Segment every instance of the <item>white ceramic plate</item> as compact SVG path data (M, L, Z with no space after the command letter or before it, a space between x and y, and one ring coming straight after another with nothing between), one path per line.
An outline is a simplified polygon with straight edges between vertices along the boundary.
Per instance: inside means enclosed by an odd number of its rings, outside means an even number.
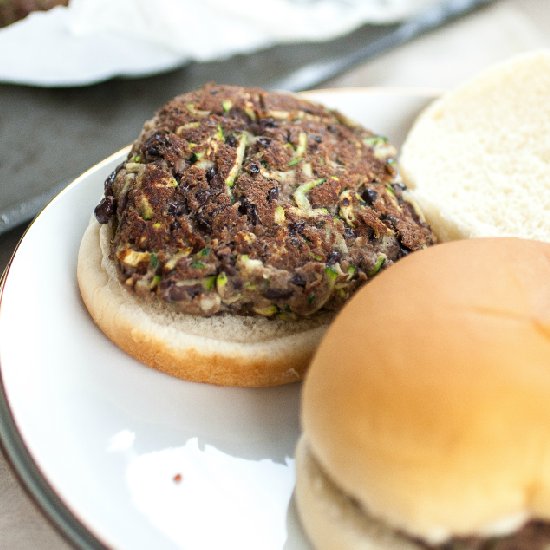
M94 207L102 193L104 179L121 159L120 152L91 169L56 197L29 228L5 274L0 307L0 359L1 371L0 428L7 453L34 497L75 544L130 549L173 548L206 549L291 549L308 548L293 509L294 447L299 435L299 384L269 389L219 388L177 380L142 366L115 347L94 325L81 302L75 275L79 242ZM373 89L314 92L307 95L338 109L400 145L415 115L435 94L425 91Z

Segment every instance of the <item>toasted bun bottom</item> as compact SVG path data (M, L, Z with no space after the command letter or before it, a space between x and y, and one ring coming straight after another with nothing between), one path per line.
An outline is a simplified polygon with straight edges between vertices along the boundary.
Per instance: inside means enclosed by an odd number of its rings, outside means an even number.
M550 244L516 238L479 238L440 244L404 257L356 293L330 326L310 366L303 388L302 425L315 457L338 486L377 518L404 532L436 544L452 537L476 535L503 535L517 529L527 518L550 520Z
M82 298L95 323L114 343L130 355L148 366L182 379L228 386L271 386L284 384L300 380L330 320L328 316L291 322L225 314L211 317L201 317L174 312L165 305L141 300L124 288L118 279L114 264L109 258L109 236L107 226L101 226L92 218L83 237L78 258L77 276Z
M312 455L307 439L303 435L297 446L296 461L296 483L295 496L298 513L306 533L316 550L414 550L422 547L371 516L338 488L322 469Z

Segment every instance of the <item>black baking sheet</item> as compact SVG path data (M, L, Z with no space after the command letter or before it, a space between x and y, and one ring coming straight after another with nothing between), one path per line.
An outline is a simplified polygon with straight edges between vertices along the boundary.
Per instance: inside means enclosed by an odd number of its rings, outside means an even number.
M221 83L262 86L268 89L299 91L317 86L363 61L476 8L488 3L492 0L445 0L440 6L426 10L405 23L378 26L366 25L348 35L329 42L281 45L248 55L238 55L224 61L205 63L191 63L168 73L142 78L127 79L119 78L85 87L61 88L42 88L0 84L0 234L32 218L54 194L75 177L93 164L132 141L138 133L145 119L169 98L213 80Z

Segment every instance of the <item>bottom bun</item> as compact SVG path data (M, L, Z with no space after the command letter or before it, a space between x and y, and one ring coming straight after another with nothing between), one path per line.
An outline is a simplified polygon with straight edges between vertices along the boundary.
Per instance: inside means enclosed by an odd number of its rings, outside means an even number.
M311 542L316 550L412 550L424 548L421 544L416 543L380 521L367 514L356 502L341 491L325 473L312 455L306 438L302 436L298 444L296 454L296 484L295 495L298 513L303 526Z
M92 218L82 240L78 258L77 276L82 298L95 323L114 343L130 355L148 366L182 379L228 386L274 386L301 380L308 364L331 319L331 315L319 315L314 318L295 321L271 320L261 317L225 314L209 317L193 316L172 311L167 305L141 300L126 289L118 279L115 266L109 258L109 231L107 225L101 226Z
M523 525L518 525L516 530L501 536L484 536L456 537L439 544L431 544L418 538L413 538L372 516L353 499L340 490L319 464L312 452L310 443L303 434L298 443L296 453L296 481L295 498L298 515L311 543L316 550L470 550L548 550L550 546L550 522L542 520L531 520Z

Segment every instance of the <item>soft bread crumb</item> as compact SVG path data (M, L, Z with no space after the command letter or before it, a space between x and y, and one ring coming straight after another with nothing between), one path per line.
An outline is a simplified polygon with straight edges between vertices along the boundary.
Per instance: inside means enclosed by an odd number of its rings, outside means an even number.
M547 97L550 86L550 50L543 50L519 56L486 71L457 89L446 94L426 109L418 118L408 135L401 152L400 167L403 178L441 241L487 236L514 236L550 241L550 104Z

